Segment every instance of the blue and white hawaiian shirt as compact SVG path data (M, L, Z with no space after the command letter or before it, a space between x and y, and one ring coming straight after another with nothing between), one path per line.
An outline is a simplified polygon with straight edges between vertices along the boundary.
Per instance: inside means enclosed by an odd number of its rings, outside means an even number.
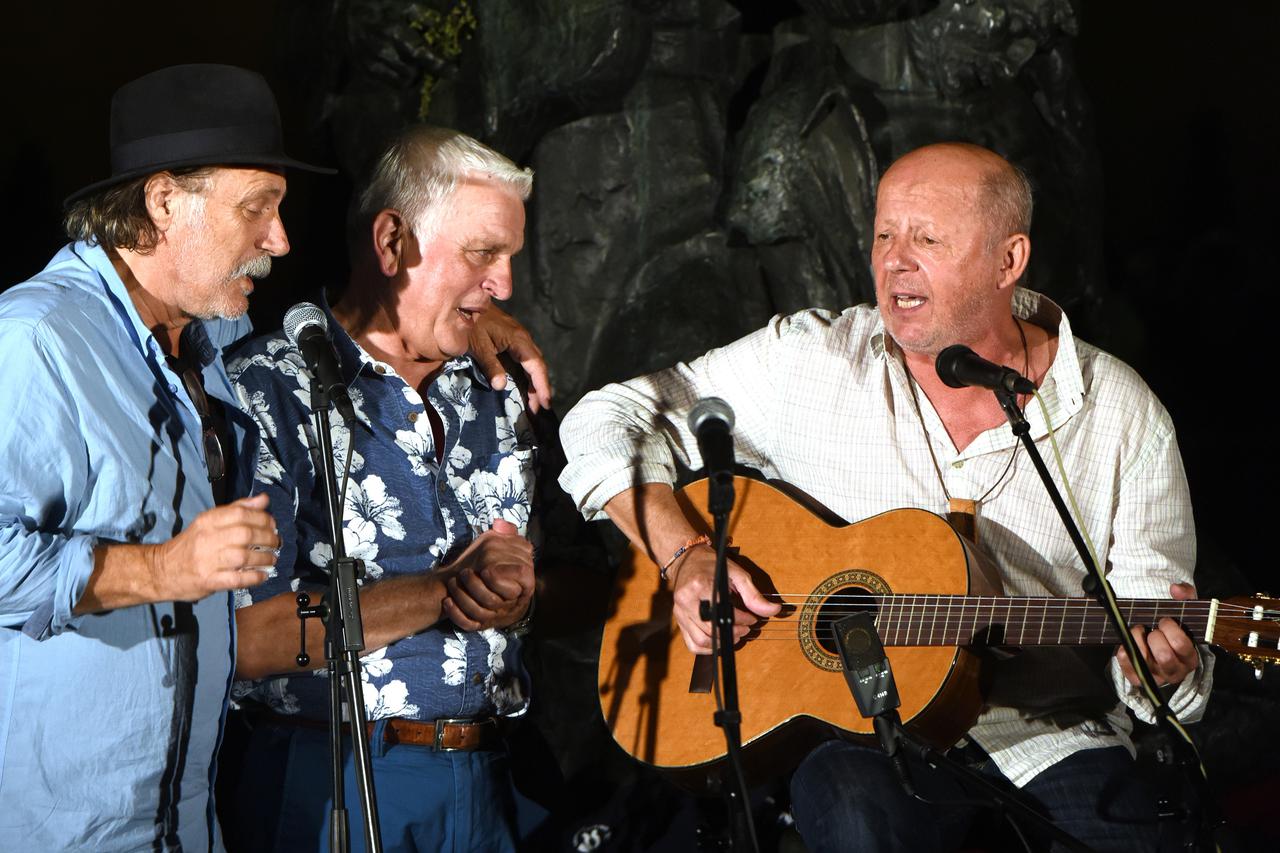
M470 356L449 360L429 388L426 401L388 365L373 358L343 330L326 307L331 333L357 415L352 432L333 415L330 440L340 482L348 448L353 447L342 525L347 555L364 560L365 582L433 570L452 561L479 534L503 517L529 536L535 452L523 402L514 380L502 391L493 390ZM227 367L243 408L255 418L262 432L254 489L267 492L282 542L276 575L258 587L236 592L237 608L292 590L323 589L322 569L331 557L323 489L312 460L320 455L310 411L310 378L299 353L281 332L256 339L239 351ZM362 659L365 704L369 720L394 717L422 720L522 713L527 705L527 680L519 660L519 641L501 630L463 631L445 621L369 654ZM235 684L234 697L263 703L274 712L327 720L330 696L324 668L309 672ZM444 462L439 465L425 402L431 403L444 424ZM324 630L314 621L307 631Z

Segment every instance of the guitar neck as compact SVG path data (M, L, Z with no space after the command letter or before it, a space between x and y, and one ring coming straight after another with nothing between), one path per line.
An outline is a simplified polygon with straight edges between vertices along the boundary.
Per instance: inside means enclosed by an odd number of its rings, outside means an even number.
M876 623L884 646L911 646L1008 645L1013 646L1114 644L1120 640L1101 606L1091 599L1075 598L923 595L875 595L878 611ZM1128 625L1154 626L1162 617L1174 618L1197 643L1212 636L1211 630L1217 607L1217 600L1119 599L1120 612Z

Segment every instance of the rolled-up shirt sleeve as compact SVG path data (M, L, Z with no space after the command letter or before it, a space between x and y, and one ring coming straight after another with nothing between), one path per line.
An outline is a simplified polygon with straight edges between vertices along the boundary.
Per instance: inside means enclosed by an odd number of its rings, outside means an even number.
M568 460L559 480L588 521L604 518L603 506L617 494L645 483L674 483L678 464L694 469L703 466L696 440L687 423L688 413L699 400L710 395L723 398L735 412L735 455L738 463L768 472L776 390L774 362L781 358L792 317L777 316L764 328L690 362L587 393L563 420L560 436Z
M0 456L0 626L19 628L34 639L44 639L76 626L78 618L73 612L93 572L96 537L76 532L74 520L83 495L93 486L88 481L88 452L79 428L75 403L41 337L39 323L5 319L0 321Z

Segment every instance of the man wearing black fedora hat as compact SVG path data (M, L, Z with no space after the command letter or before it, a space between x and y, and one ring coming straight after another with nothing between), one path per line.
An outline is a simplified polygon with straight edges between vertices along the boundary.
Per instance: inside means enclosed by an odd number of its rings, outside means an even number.
M260 75L227 65L187 65L160 70L123 86L113 99L110 130L111 176L70 196L65 223L71 239L42 272L0 298L0 538L0 850L220 850L210 786L232 672L233 612L229 590L259 584L280 542L263 496L223 503L247 491L258 436L254 423L238 411L223 362L223 349L248 334L247 296L289 245L280 216L287 167L317 170L284 154L275 99Z

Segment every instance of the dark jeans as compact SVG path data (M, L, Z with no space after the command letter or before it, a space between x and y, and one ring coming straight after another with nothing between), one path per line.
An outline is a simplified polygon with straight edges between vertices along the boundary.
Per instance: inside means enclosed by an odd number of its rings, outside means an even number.
M514 812L506 753L491 751L444 752L413 745L385 745L380 725L370 739L374 780L384 850L388 853L435 853L439 851L482 851L502 853L516 850L512 827ZM328 734L323 731L271 724L257 724L249 736L240 783L231 808L224 812L228 839L237 839L240 850L285 853L323 853L327 852L331 784ZM362 808L354 777L354 764L348 747L345 764L345 794L352 852L365 851Z
M994 812L974 806L945 804L949 801L977 798L977 790L966 790L952 775L914 760L909 764L916 791L936 804L927 804L907 796L885 755L879 750L833 740L818 747L801 763L791 782L793 809L798 827L810 853L857 851L939 851L960 849L974 825L997 820ZM1023 794L1061 829L1098 851L1152 851L1160 849L1161 833L1176 835L1175 827L1162 827L1156 816L1160 787L1134 763L1124 748L1082 750L1043 771L1021 789ZM970 767L1009 790L1013 787L981 750L969 747ZM1026 822L1020 824L1033 850L1049 850L1049 844ZM1013 849L1023 849L1015 840Z

